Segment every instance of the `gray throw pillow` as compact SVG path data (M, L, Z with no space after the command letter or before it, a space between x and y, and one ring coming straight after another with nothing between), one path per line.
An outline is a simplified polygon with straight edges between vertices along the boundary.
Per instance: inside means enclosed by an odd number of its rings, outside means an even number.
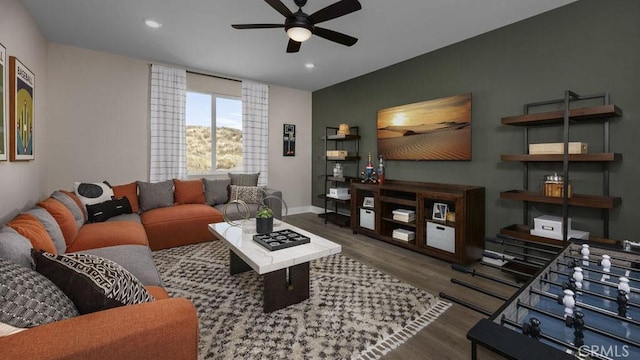
M230 180L232 185L247 186L257 186L260 173L250 174L235 174L229 173Z
M0 322L19 328L26 328L40 325L77 316L78 312L70 299L51 281L44 276L33 270L0 258Z
M27 238L16 232L13 228L6 226L2 226L0 229L0 259L4 259L25 267L34 268L34 264L31 255L32 244Z
M42 224L53 241L55 248L58 253L62 253L66 252L66 243L63 234L59 225L50 213L46 210L40 207L36 206L25 213L31 214L36 217L41 224Z
M139 196L140 208L141 212L163 207L168 207L173 205L174 201L173 187L174 185L172 180L167 180L161 182L153 183L138 181Z
M229 198L229 186L232 180L228 179L209 179L203 178L205 186L205 199L208 204L212 206L219 204L224 204L228 202Z

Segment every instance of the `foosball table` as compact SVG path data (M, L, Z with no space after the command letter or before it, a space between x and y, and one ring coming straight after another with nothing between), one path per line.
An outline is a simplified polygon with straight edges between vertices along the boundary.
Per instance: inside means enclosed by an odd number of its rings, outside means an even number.
M477 359L477 344L508 358L515 359L640 359L640 257L635 253L603 247L572 242L534 276L499 309L487 319L482 319L468 332L467 337L472 343L472 358Z

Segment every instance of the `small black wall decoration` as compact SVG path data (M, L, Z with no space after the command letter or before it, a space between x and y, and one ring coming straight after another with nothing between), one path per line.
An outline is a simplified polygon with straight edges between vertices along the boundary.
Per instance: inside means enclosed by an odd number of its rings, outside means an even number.
M283 156L295 156L295 125L291 124L283 124Z

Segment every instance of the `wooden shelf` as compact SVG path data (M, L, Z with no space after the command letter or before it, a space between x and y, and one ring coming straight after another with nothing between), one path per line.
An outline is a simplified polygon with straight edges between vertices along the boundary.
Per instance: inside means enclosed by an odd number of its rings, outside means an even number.
M327 136L326 140L335 141L342 141L355 140L360 139L360 136L358 135L353 135L349 134L351 135L331 135Z
M361 157L359 156L333 156L329 157L326 157L326 160L331 161L351 161L360 160Z
M348 199L340 199L332 197L322 194L321 194L317 196L319 197L319 198L328 200L329 201L334 201L343 204L350 204L350 198Z
M326 180L329 181L340 182L345 183L349 183L354 180L359 179L356 177L352 177L348 176L342 177L336 177L328 175L327 176Z
M416 228L416 224L414 220L414 222L404 222L396 220L395 220L392 218L383 217L382 220L409 227Z
M505 155L501 155L501 161L536 162L560 162L564 161L564 154L507 154ZM620 161L622 158L622 154L618 153L593 153L589 154L569 154L569 162L611 162Z
M621 197L616 197L592 195L574 194L568 200L568 204L571 206L576 206L589 208L612 209L620 204L621 204ZM540 203L554 204L563 205L563 197L553 197L545 196L537 192L518 190L511 190L500 193L500 198L507 199L533 202Z
M506 125L525 126L562 123L564 120L564 113L563 109L558 111L554 111L523 115L504 117L501 120L502 124ZM573 121L586 121L603 119L622 116L622 110L613 104L606 105L574 109L570 110L570 119Z
M415 198L413 199L397 198L385 196L379 196L379 198L381 202L390 203L407 206L416 207L417 203L417 201Z
M530 233L531 227L526 225L518 224L513 224L513 225L500 229L500 233L504 235L519 239L537 242L546 244L562 246L562 240L558 240L549 238L532 235ZM614 240L595 236L590 236L589 239L590 242L595 242L603 244L612 245L618 244L618 242Z

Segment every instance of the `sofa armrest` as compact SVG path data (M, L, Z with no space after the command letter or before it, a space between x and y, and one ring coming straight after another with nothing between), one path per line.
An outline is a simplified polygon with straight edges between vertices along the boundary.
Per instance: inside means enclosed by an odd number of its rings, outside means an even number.
M272 209L275 218L282 219L282 215L283 215L282 211L283 205L282 207L282 202L276 199L269 197L274 197L282 199L282 191L273 188L265 187L264 186L264 190L267 198L265 201L265 205Z
M189 300L182 298L172 298L147 303L120 307L88 314L36 327L11 335L0 338L0 346L3 358L14 359L119 359L197 359L198 339L198 320L195 308Z

